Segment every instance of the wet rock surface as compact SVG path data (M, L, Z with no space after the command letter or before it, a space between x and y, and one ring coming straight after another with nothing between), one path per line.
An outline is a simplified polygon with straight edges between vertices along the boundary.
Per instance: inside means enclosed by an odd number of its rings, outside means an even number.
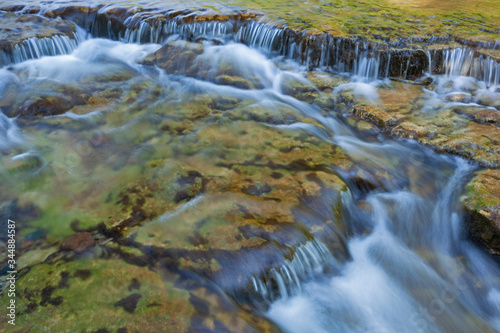
M68 263L40 264L24 272L17 285L19 289L18 300L19 318L17 324L25 330L35 332L41 330L63 331L72 328L82 327L94 331L127 331L156 332L165 330L178 332L197 331L218 332L222 331L245 332L279 332L274 325L261 319L251 325L246 321L248 316L244 311L238 310L217 291L202 281L194 281L190 284L184 284L180 278L181 272L173 272L158 261L157 270L162 271L161 275L152 271L150 267L142 267L127 263L120 259L108 259L76 260ZM54 316L54 313L64 313L66 316Z
M477 172L474 177L469 183L467 187L466 196L462 199L468 213L470 221L469 227L471 236L475 239L486 245L490 252L500 255L500 171L492 169Z
M417 85L411 85L398 82L394 82L385 87L381 87L377 89L380 100L375 102L368 100L363 96L348 91L339 93L337 100L344 104L343 111L359 118L365 119L374 125L381 131L403 139L412 139L429 146L439 152L454 154L472 160L483 167L500 167L499 142L500 132L498 124L499 111L479 105L473 106L465 105L459 105L442 100L436 105L426 107L427 102L433 93Z
M339 66L348 71L356 70L360 55L375 59L381 63L377 68L378 75L413 79L420 78L430 67L432 72L442 73L443 50L459 47L469 47L480 56L476 48L494 49L499 30L492 27L493 33L484 34L484 27L488 22L483 18L491 12L472 13L463 23L450 26L445 24L445 30L451 30L440 36L442 22L436 18L444 13L431 16L421 13L411 16L420 18L400 22L407 8L389 8L383 9L365 4L348 4L347 16L356 15L348 20L342 7L320 5L306 8L300 3L295 4L302 10L298 21L291 17L275 16L282 8L276 4L258 5L242 1L239 7L228 7L222 2L216 8L199 3L191 9L185 9L186 4L169 3L169 7L161 6L157 8L142 10L126 5L111 5L105 1L99 5L78 4L67 6L55 3L40 5L27 1L26 5L0 5L1 9L9 12L36 13L49 18L60 17L75 22L96 37L126 40L139 43L164 42L171 34L178 34L187 40L198 41L208 39L218 43L237 34L236 41L263 48L269 52L278 53L297 60L313 68L317 66ZM348 22L332 21L333 26L323 20L320 25L316 20L318 14L324 15L331 10L330 14ZM362 29L345 27L360 24L358 15L365 17L375 25L370 28ZM488 50L483 56L499 60L496 50ZM430 38L428 33L420 29L427 24L435 28ZM430 62L426 51L432 51L436 59ZM268 31L264 36L253 36L257 32ZM392 11L399 12L395 16Z
M310 4L298 1L279 1L256 3L251 1L241 0L235 2L219 1L215 3L200 1L169 1L168 4L152 1L141 1L135 2L141 6L141 10L134 8L126 10L117 7L115 2L103 0L91 5L76 1L70 7L65 1L52 1L48 4L27 0L15 5L6 1L0 3L2 10L37 13L41 10L49 17L61 16L85 21L80 12L91 16L105 14L114 19L113 28L117 27L120 20L129 12L142 15L150 13L154 16L159 13L168 11L168 17L178 17L186 21L226 20L231 18L246 20L264 16L265 20L277 25L285 25L295 30L310 30L310 34L326 33L335 36L349 37L357 36L381 43L386 43L396 47L405 47L417 44L447 43L454 42L473 47L492 47L499 35L498 27L493 22L497 21L498 5L494 2L486 2L477 7L474 1L466 0L451 2L434 2L415 0L404 3L397 3L389 1L382 6L380 2L371 0L360 3L353 1L346 1L341 4L316 2ZM122 7L126 8L128 3L122 2ZM467 14L463 13L463 8L468 8ZM107 30L106 26L102 25L101 30Z
M63 35L73 37L73 33L75 32L75 27L73 23L59 19L49 19L36 15L23 15L12 13L0 12L0 35L2 42L0 45L0 50L6 52L11 52L14 45L19 44L25 40L35 37L40 39L43 38L49 38L58 35Z

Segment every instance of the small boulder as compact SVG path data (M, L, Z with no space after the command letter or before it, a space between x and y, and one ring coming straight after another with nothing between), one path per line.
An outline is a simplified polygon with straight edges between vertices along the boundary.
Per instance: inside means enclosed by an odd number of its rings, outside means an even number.
M12 116L29 117L43 117L48 116L59 115L64 113L69 110L74 106L72 102L65 98L58 96L44 96L37 98L28 100L18 108Z
M81 253L85 251L94 245L95 241L92 235L88 232L78 232L69 236L65 239L61 245L61 250L68 251L73 251L77 253Z

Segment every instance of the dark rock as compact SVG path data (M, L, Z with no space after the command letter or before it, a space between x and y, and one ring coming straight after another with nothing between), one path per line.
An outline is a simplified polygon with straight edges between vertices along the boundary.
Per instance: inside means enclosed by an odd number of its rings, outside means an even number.
M137 293L135 293L131 295L127 297L126 297L115 303L115 306L119 307L123 307L124 310L130 313L134 312L137 306L137 304L142 297L142 295Z

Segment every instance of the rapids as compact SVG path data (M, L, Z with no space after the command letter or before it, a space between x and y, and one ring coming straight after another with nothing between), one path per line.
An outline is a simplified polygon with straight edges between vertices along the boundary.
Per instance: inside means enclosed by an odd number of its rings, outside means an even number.
M36 119L10 118L0 112L0 140L2 187L20 196L26 190L36 193L27 196L53 196L55 204L37 200L48 212L49 228L64 228L57 211L57 198L70 198L78 210L81 186L86 182L95 184L94 193L103 193L110 183L118 183L121 177L138 177L141 173L135 166L168 154L173 162L157 172L166 174L174 170L176 156L188 153L195 141L193 132L205 130L201 126L182 138L163 141L152 134L161 122L170 117L156 111L164 104L173 110L181 109L197 98L216 95L239 100L243 108L263 108L277 117L291 111L307 120L280 124L263 122L277 131L301 133L341 148L352 161L379 181L374 189L360 189L349 175L337 170L350 188L342 193L343 219L347 226L343 233L350 258L342 261L325 245L332 241L326 237L303 242L283 265L251 278L252 300L228 292L228 296L275 322L285 332L500 332L500 269L497 261L468 239L460 198L475 166L461 158L438 154L410 140L394 140L383 134L361 134L350 126L337 107L325 110L287 94L286 84L293 81L317 91L307 77L311 61L301 61L293 54L299 46L290 44L287 50L276 50L283 32L256 23L240 29L233 35L233 27L214 23L190 27L162 26L155 31L149 25L126 31L118 40L98 38L80 29L75 38L31 39L16 47L8 65L0 70L0 99L6 99L15 92L20 101L27 96L66 87L90 91L96 82L102 82L101 89L111 96L116 92L108 83L127 77L120 88L131 101L128 105L100 102L96 97L94 106ZM485 98L499 98L500 65L489 59L477 58L468 49L458 49L444 54L445 74L427 73L438 84L434 92L422 87L426 112L437 113L451 104L476 107ZM348 90L375 105L380 104L377 87L390 89L388 63L382 63L382 57L371 57L368 52L356 51L357 61L346 64L325 50L324 61L316 63L327 77L341 77L344 81L329 93L334 97ZM183 59L175 59L177 70L172 73L145 64L145 59L167 44L177 48L197 47L184 44L185 35L203 37L203 51L194 57L195 74L183 68ZM149 232L164 227L182 229L182 218L198 209L209 210L217 201L207 196L199 196L173 212L168 211L144 226ZM227 84L216 74L221 68L244 79L248 86L243 87ZM11 171L19 160L29 160L20 172ZM469 94L460 102L451 102L449 97L458 94ZM199 154L210 159L213 151L209 146ZM154 92L155 102L147 100L143 91ZM429 53L429 69L434 60ZM390 176L377 178L381 172Z

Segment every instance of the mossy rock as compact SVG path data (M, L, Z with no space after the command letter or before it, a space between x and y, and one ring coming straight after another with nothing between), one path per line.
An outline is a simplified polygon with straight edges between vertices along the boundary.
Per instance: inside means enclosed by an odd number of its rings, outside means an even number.
M494 254L500 254L500 170L488 169L477 172L467 186L466 193L462 199L468 215L467 227L473 238L482 243Z
M244 312L236 308L225 299L220 294L201 282L192 281L190 285L185 283L180 276L160 268L150 269L129 264L119 259L81 259L68 262L44 263L21 271L16 282L16 328L25 332L37 332L44 331L71 332L80 331L83 327L85 331L130 332L154 332L165 331L186 332L203 329L209 332L217 332L223 328L229 332L254 332L254 328L244 320L249 318ZM274 326L261 318L253 325L260 326L262 332L272 332ZM0 303L6 306L9 299L5 292Z

